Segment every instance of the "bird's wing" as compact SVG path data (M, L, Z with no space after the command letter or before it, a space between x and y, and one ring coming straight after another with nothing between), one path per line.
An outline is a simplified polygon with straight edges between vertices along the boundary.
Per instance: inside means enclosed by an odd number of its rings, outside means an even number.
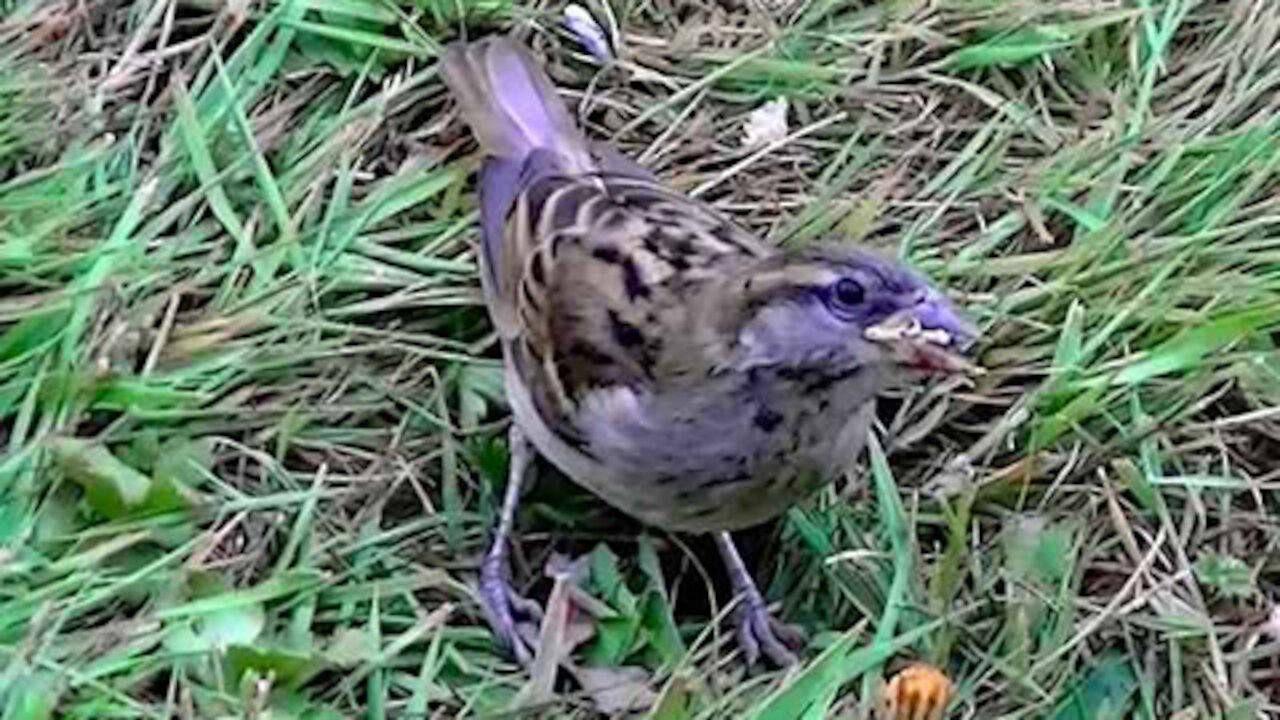
M612 385L655 386L696 368L703 327L691 318L709 285L743 263L766 254L766 246L701 203L665 188L651 173L606 145L588 142L557 95L550 81L524 48L508 37L490 37L478 42L451 46L442 60L441 73L486 156L480 179L483 273L487 302L499 333L543 412L567 417L585 393Z
M762 243L705 206L642 177L604 174L591 177L550 176L539 179L520 194L505 226L508 244L531 249L517 281L516 316L521 373L548 410L568 414L587 392L621 384L639 388L669 386L698 365L689 358L701 352L707 329L698 317L718 282L768 252Z

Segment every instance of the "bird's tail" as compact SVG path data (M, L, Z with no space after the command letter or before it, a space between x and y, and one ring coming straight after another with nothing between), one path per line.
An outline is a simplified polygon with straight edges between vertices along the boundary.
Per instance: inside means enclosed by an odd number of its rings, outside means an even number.
M492 36L473 43L455 43L447 48L441 63L443 79L456 100L463 116L486 154L520 163L536 150L549 150L562 169L571 173L590 172L594 165L587 140L559 98L550 80L525 49L513 39L503 36Z

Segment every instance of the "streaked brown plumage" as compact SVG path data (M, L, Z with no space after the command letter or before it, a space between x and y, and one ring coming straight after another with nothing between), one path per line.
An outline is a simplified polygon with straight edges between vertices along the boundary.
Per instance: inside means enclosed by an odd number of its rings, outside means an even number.
M572 121L546 77L515 41L495 37L449 48L442 63L443 76L487 158L479 181L485 298L503 343L508 394L514 415L512 479L494 545L481 576L490 623L521 658L528 654L514 630L513 613L528 605L507 586L506 546L530 444L558 468L614 506L654 526L676 531L715 532L742 601L739 638L751 659L761 649L778 663L792 658L726 532L768 520L850 467L862 449L877 394L907 366L954 372L969 367L953 349L964 349L976 333L924 279L893 262L857 250L832 246L781 254L703 204L671 191L647 171L605 147L590 143Z

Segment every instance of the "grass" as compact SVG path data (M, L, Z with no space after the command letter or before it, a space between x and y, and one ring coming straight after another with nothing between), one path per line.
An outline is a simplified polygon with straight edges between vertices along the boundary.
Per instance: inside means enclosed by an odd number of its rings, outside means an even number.
M604 68L562 30L562 3L362 0L150 0L138 3L5 1L0 36L0 712L6 720L58 717L591 717L620 713L630 691L650 719L856 717L873 703L883 676L911 657L939 664L956 681L956 718L1247 718L1280 712L1279 630L1274 623L1280 442L1280 120L1280 7L1263 0L994 1L613 2L623 60ZM715 622L728 596L708 542L643 531L546 471L521 511L517 582L541 600L575 586L590 613L561 617L563 631L593 633L574 653L575 678L534 682L493 647L470 586L501 496L506 467L501 376L475 277L474 147L452 113L433 63L444 41L517 27L544 53L592 132L779 244L843 237L900 252L956 293L986 329L981 360L992 372L973 386L919 387L887 399L866 467L742 540L767 595L813 635L800 670L748 673ZM739 142L748 113L776 96L788 97L793 140L756 156ZM564 573L561 556L582 559L577 575Z

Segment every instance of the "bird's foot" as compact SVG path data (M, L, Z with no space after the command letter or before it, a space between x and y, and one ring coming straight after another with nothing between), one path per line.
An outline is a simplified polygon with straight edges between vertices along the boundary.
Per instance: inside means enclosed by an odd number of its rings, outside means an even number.
M804 631L798 626L781 622L771 614L758 590L753 586L744 588L734 615L737 641L744 654L748 665L755 665L762 653L774 667L784 668L798 664L796 652L803 648L807 640Z
M499 642L517 661L526 666L531 662L533 655L532 650L543 615L542 609L538 603L519 594L511 585L509 567L504 557L492 554L485 558L480 570L479 591L482 607L487 620ZM532 626L532 631L522 631L522 627Z
M729 533L723 530L714 536L737 599L734 616L737 627L736 637L749 665L754 665L763 653L775 667L789 667L799 662L795 653L806 644L805 633L797 626L781 623L771 615L758 588L747 569Z

